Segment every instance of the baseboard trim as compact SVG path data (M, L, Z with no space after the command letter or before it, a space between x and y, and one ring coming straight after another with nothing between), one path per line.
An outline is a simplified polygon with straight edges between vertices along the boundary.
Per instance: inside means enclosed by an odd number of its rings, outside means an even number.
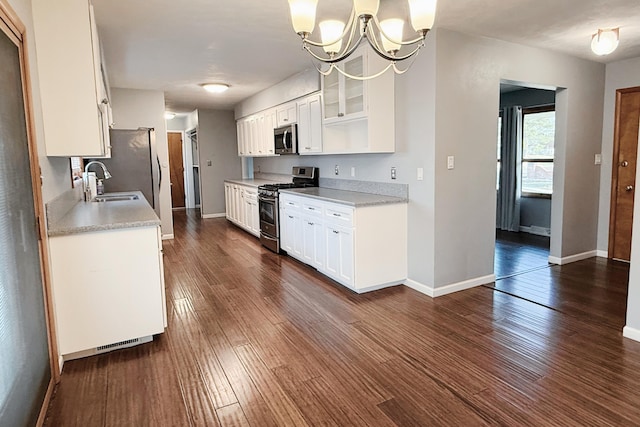
M623 335L625 338L632 339L632 340L640 342L640 330L638 329L632 328L626 325L623 329Z
M201 217L202 219L206 219L217 218L226 217L226 213L218 213L214 214L202 214Z
M434 297L434 289L428 286L416 281L410 279L406 279L408 280L404 281L405 286L406 286L428 296L432 298Z
M170 234L163 234L162 236L162 240L171 240L175 238L174 234L172 233Z
M359 289L354 289L355 292L359 294L370 292L403 284L405 281L401 280L403 281L395 281L363 288Z
M40 427L44 425L44 423L49 405L56 384L53 377L53 375L49 382L45 396L42 404L36 424L37 427Z
M495 282L495 274L484 276L440 287L434 289L434 297L444 296L456 292L461 291L482 285L490 283Z
M406 286L411 288L430 297L435 298L482 285L490 283L495 281L495 274L484 276L436 288L431 287L410 279L407 279L404 283Z
M594 250L561 258L552 256L548 256L548 262L552 264L561 265L569 264L570 263L579 261L598 256L598 251Z
M608 253L608 251L597 250L597 255L595 256L605 258L609 258Z
M524 232L530 234L547 237L550 237L551 233L550 228L548 228L537 226L520 226L519 229L520 232Z

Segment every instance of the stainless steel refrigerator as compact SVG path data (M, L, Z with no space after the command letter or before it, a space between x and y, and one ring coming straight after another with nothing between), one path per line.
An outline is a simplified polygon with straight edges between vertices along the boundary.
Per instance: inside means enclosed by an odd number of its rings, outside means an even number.
M95 159L103 162L113 177L103 181L106 192L141 191L159 216L159 191L162 179L160 165L156 149L154 128L140 128L136 130L126 130L114 129L110 130L111 146L111 158L101 159ZM99 180L102 176L101 171L97 168L96 173ZM86 165L90 159L85 159Z

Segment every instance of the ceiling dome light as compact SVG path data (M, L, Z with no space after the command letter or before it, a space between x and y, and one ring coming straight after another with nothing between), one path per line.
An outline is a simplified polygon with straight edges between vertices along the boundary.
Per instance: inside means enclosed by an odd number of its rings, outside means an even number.
M175 118L176 114L171 112L165 112L164 116L165 120L170 120L174 118Z
M619 41L619 28L615 28L613 29L605 29L607 30L598 29L598 32L592 36L591 48L594 53L601 56L610 54L618 47Z
M228 90L229 89L229 85L220 83L209 83L205 84L202 84L202 87L207 91L211 93L222 93Z

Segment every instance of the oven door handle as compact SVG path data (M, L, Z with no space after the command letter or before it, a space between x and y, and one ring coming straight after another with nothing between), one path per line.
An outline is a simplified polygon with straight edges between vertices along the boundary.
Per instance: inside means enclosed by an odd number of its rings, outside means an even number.
M258 197L260 201L269 202L276 202L277 198L275 197L268 197L259 195L261 196Z

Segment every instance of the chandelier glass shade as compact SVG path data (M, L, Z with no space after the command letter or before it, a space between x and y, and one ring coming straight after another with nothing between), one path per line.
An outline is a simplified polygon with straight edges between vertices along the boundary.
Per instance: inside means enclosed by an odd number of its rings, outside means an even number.
M319 72L326 75L335 69L348 77L363 80L379 76L390 68L400 75L409 69L400 70L395 63L414 57L424 45L425 37L434 24L437 0L408 0L411 24L418 36L410 40L403 40L405 21L397 18L387 19L380 22L377 16L380 0L354 0L350 16L346 23L338 20L330 19L319 23L321 42L310 39L316 25L316 11L318 0L289 0L292 23L294 30L302 39L303 48L318 62L329 64L329 68L324 71L318 68ZM364 77L350 75L335 65L353 54L365 38L375 53L389 62L386 68L374 75Z

